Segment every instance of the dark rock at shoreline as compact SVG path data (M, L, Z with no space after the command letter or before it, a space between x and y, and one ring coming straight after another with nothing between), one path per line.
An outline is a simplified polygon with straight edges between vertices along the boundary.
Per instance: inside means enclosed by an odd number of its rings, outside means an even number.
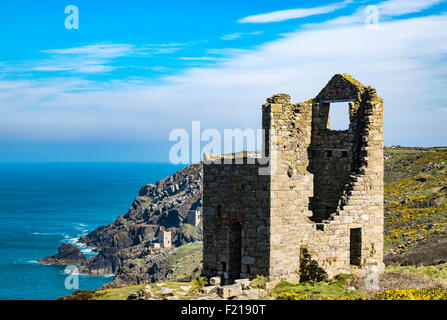
M84 264L87 260L85 256L77 246L70 244L61 244L56 255L51 256L38 260L38 262L43 264L60 265L75 265Z
M106 248L101 250L98 255L94 257L89 259L87 264L80 268L80 273L94 275L101 275L112 274L116 273L119 269L121 264L121 260L118 254L118 250L114 248Z

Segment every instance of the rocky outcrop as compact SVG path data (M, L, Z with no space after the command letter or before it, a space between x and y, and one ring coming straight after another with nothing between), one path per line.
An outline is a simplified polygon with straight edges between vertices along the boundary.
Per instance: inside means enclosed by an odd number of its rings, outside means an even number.
M161 250L141 247L143 246L138 246L125 249L114 255L120 258L120 265L118 270L114 272L115 276L113 281L103 286L102 288L112 288L130 284L152 283L162 281L191 281L200 275L202 258L202 244L199 243L191 245L186 245L175 248L169 248ZM90 268L92 264L87 265Z
M133 283L139 284L142 283L151 283L159 281L164 281L173 271L169 262L169 258L172 253L172 249L159 251L145 257L145 259L137 260L130 259L124 262L123 264L116 274L113 283L108 286L113 287Z
M90 259L89 259L88 263L81 267L80 272L81 273L93 275L100 275L113 274L118 271L121 265L121 261L123 257L120 257L118 249L113 248L105 248L100 251L98 255Z
M150 245L158 242L158 234L162 228L172 233L172 243L177 246L187 243L201 240L201 225L197 228L195 237L191 237L191 230L182 228L189 210L194 210L202 206L202 164L198 163L189 166L158 182L154 185L150 184L143 186L128 211L123 217L120 213L116 220L107 226L102 226L80 239L80 242L100 250L109 247L121 249L142 244Z
M38 260L38 262L43 264L60 265L77 265L86 263L87 259L77 246L70 244L61 244L56 255L46 257L42 259Z

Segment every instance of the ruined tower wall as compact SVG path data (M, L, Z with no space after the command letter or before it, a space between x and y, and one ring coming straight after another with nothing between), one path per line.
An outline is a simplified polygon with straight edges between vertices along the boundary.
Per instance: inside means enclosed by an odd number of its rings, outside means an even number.
M204 164L204 171L203 218L205 222L203 226L204 242L203 274L211 276L221 275L224 281L229 283L236 278L245 277L254 278L257 274L268 275L269 257L269 229L270 185L269 176L259 175L259 164L247 164L247 159L244 159L244 164ZM237 232L240 232L240 244L238 237Z
M383 124L382 100L367 88L357 92L357 100L351 102L349 111L351 123L348 130L336 131L328 129L329 104L315 99L307 103L292 105L287 95L277 95L269 99L267 104L263 106L263 128L275 133L267 144L273 165L270 178L271 184L270 233L270 279L296 281L299 274L307 271L302 270L303 249L307 252L312 260L330 277L340 273L349 273L364 269L370 266L377 266L379 270L383 269L383 136L382 128Z
M313 240L307 244L315 260L327 273L331 277L339 273L349 273L374 268L378 272L383 271L383 116L383 107L382 100L375 95L375 90L370 97L368 89L360 102L351 104L350 110L351 122L349 132L351 144L352 160L351 159L352 170L348 181L343 188L343 194L339 201L336 212L331 214L313 233ZM358 239L360 241L358 253L352 247ZM356 229L359 233L357 240L352 235Z

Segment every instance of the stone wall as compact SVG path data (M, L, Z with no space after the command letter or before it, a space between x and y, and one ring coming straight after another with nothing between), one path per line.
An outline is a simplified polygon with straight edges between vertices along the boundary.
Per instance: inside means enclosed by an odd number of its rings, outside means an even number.
M204 166L203 222L204 244L203 273L210 276L221 275L227 283L239 277L253 277L259 274L268 274L269 236L268 232L270 199L269 194L269 176L258 175L259 166L255 164L247 164L246 157L243 164L209 164ZM238 232L240 239L240 253L230 252L231 245L238 241ZM239 261L234 261L235 256Z

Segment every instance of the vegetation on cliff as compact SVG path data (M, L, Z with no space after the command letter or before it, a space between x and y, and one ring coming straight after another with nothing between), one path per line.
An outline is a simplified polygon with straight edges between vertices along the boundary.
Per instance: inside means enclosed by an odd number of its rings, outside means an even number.
M447 221L447 148L416 148L392 147L385 149L385 248L386 252L402 253L411 249L423 242L427 245L446 231Z

